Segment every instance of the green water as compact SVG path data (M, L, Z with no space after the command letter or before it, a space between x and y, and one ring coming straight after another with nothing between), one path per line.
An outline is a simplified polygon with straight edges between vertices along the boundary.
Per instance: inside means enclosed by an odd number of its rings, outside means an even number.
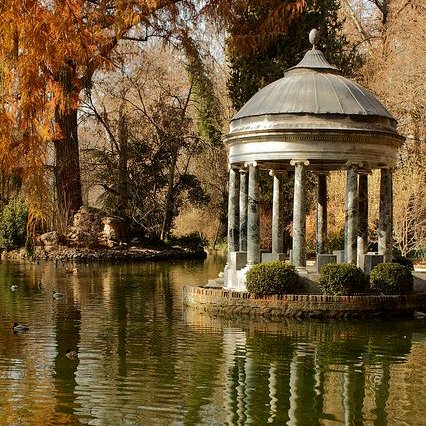
M268 425L426 425L426 322L422 320L403 321L305 322L274 323L210 317L182 308L182 286L205 283L223 269L224 257L212 256L205 261L145 263L122 265L78 265L78 273L66 273L72 265L0 263L0 425ZM13 334L13 321L29 324L31 330L22 334ZM78 351L78 359L70 360L65 356L67 349ZM52 300L53 289L64 293L64 299ZM12 284L19 285L16 293L10 290Z

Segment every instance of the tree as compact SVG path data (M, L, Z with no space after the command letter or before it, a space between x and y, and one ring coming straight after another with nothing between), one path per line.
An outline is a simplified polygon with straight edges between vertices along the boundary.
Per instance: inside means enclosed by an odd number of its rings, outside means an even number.
M44 182L46 158L49 144L53 147L55 158L54 171L58 213L65 225L82 203L78 135L78 112L82 92L90 90L94 71L111 67L111 56L120 41L124 39L142 42L154 36L184 41L186 32L192 28L191 20L201 16L215 19L234 29L234 40L238 40L235 19L235 11L255 7L260 4L270 5L271 1L239 0L230 1L209 0L200 5L194 0L126 0L122 1L104 0L54 0L47 2L36 0L4 0L0 6L1 17L0 30L1 95L0 100L0 155L4 172L9 173L18 166L23 168L22 177L26 189L30 195L30 213L32 217L43 216L41 200L46 198ZM274 3L258 28L247 37L244 30L239 33L239 39L246 42L234 45L247 45L250 41L273 37L287 26L288 21L298 14L303 0Z
M319 29L320 35L319 47L330 62L340 67L345 75L352 75L362 63L362 59L346 39L343 33L343 25L339 18L340 3L336 0L306 0L303 8L297 18L289 20L287 32L278 34L275 40L264 39L262 44L257 44L256 49L235 51L231 49L229 55L230 69L230 76L228 84L229 94L235 109L239 109L259 90L268 84L282 77L285 70L297 64L302 58L305 52L312 47L309 42L308 35L311 29L315 28ZM240 21L240 26L255 27L269 12L268 6L262 5L249 11L243 10L236 19ZM267 176L262 189L264 201L262 205L262 215L266 218L271 218L271 179ZM292 183L290 178L286 184L284 196L287 198L285 216L286 230L290 229L290 223L292 219ZM314 191L314 178L309 176L309 193ZM265 229L262 235L268 235L270 240L270 229ZM268 244L267 238L263 238L262 244L266 248ZM285 235L286 243L289 243L289 235ZM269 226L264 220L262 226Z
M398 121L398 131L408 138L400 151L394 176L394 238L396 246L402 253L407 254L413 249L422 250L426 245L426 209L424 184L425 174L426 104L426 36L424 29L426 22L426 4L417 0L372 0L376 8L360 22L375 37L361 73L362 83L376 93Z
M261 88L283 76L286 69L296 65L311 46L308 39L309 31L313 28L319 29L320 33L319 47L330 62L339 67L346 75L350 75L361 65L361 58L345 38L342 25L338 15L340 6L338 0L306 0L305 5L297 19L289 20L287 32L278 34L275 40L265 39L263 43L258 45L256 50L241 50L237 52L231 50L229 57L231 72L228 86L230 95L235 109L239 109ZM244 10L238 17L242 26L255 26L268 12L268 8L263 6L249 12ZM231 37L235 36L231 31Z
M85 107L86 118L84 128L93 130L86 137L91 140L84 152L88 170L92 170L90 180L103 188L102 200L104 208L111 213L133 221L133 229L142 228L145 235L165 240L169 238L174 220L186 200L197 206L208 200L198 179L191 170L193 159L202 149L203 142L196 132L194 118L191 114L193 85L188 82L182 61L177 52L157 45L135 55L136 60L123 62L116 71L95 78L92 93ZM131 51L121 51L118 56L125 57ZM174 62L174 68L169 67L170 60Z
M0 60L2 64L2 109L0 135L3 151L21 149L21 153L39 169L43 163L40 159L44 155L47 143L53 143L56 161L55 168L56 189L59 212L67 222L72 214L82 203L78 146L77 115L82 89L89 89L93 74L96 70L109 65L111 53L121 39L128 37L143 39L130 31L138 24L140 31L146 30L150 19L155 20L157 11L161 11L162 19L177 16L176 1L100 1L74 0L45 2L33 0L6 1L0 7L2 21L0 25L1 38ZM22 157L9 155L6 162L10 164L20 163ZM38 182L43 182L38 172ZM25 177L32 177L28 172ZM13 130L8 132L8 126Z

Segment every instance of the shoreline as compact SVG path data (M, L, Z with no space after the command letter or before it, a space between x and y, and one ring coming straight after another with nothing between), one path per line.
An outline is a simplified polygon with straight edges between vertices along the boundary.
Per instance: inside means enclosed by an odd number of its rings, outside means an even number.
M139 247L123 248L102 248L94 249L73 247L61 246L52 250L46 250L38 245L34 251L34 256L30 259L27 252L24 248L1 252L1 261L18 261L25 260L63 262L110 262L114 263L138 261L156 261L167 260L190 259L205 259L208 253L202 248L194 248L174 247L162 250L156 249Z

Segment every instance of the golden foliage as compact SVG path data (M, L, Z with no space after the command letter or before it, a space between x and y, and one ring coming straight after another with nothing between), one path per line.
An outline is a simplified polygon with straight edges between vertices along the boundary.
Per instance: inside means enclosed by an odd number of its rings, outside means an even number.
M222 18L222 21L229 30L231 36L229 40L229 47L234 54L243 53L253 53L259 51L262 47L268 45L277 38L277 36L288 31L289 24L297 19L306 4L304 0L239 0L233 1L220 0L207 2L205 9L208 13Z
M36 195L43 195L36 201L29 201L33 207L43 199L44 170L48 143L63 138L55 120L58 114L78 108L82 90L89 85L94 72L102 67L109 68L111 53L119 41L136 25L147 20L157 9L167 7L176 15L175 1L114 1L102 0L95 2L80 0L3 0L0 5L0 104L0 167L3 173L9 173L18 166L23 169L24 185L33 200ZM37 212L41 213L40 208L30 212Z

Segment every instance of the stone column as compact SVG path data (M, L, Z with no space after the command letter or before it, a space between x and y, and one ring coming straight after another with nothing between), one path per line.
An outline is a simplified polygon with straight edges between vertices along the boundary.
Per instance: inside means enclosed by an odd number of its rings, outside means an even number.
M357 259L357 250L358 204L357 195L358 197L357 182L358 178L356 165L350 165L347 170L346 202L345 217L345 261L348 263L356 263Z
M269 175L273 176L273 197L272 220L272 253L283 253L283 247L284 217L284 210L283 189L284 179L285 173L271 170Z
M239 250L239 186L239 174L238 170L230 168L229 173L229 183L228 214L228 264L229 262L229 253Z
M240 222L239 231L239 236L240 240L239 249L241 251L247 251L247 228L248 190L248 180L247 171L241 168L240 173L240 184L239 207L239 218Z
M291 160L290 164L295 167L294 186L293 223L293 235L292 262L296 268L302 268L306 267L306 188L305 167L309 164L309 160Z
M324 253L325 251L325 242L327 235L327 172L318 172L318 196L317 200L316 223L316 239L317 243L316 248L317 254Z
M260 229L259 206L260 191L259 190L259 168L256 162L254 162L249 164L249 173L248 196L247 234L247 263L249 267L260 262Z
M368 172L362 170L359 174L358 199L358 227L357 250L357 266L363 267L362 257L368 250Z
M378 231L378 248L379 254L383 254L385 263L392 261L392 247L393 243L392 230L392 212L393 208L392 203L392 173L389 168L381 169L380 190L380 205Z

